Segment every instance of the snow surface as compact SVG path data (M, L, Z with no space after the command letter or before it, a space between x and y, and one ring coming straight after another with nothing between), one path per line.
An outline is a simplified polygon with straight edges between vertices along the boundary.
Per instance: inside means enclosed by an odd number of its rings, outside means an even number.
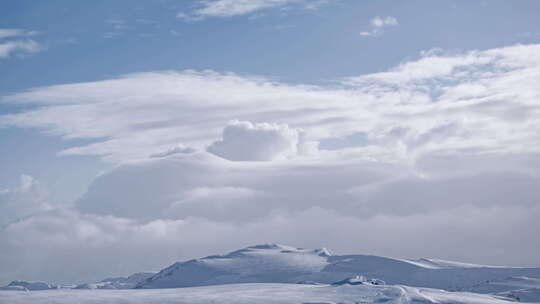
M335 282L331 284L335 286L342 285L358 285L362 284L381 285L385 285L387 284L383 281L379 279L369 279L363 276L354 276L356 277L347 278L343 280L336 282Z
M513 303L503 299L488 295L458 292L449 292L433 289L406 287L407 286L347 285L341 286L290 284L266 284L236 284L200 287L170 289L134 290L55 290L24 292L16 291L5 291L0 293L0 303L21 304L31 303L36 304L70 304L74 303L83 304L110 304L114 303L131 304L182 304L180 303L199 304L205 303L224 304L233 303L237 304L278 303L378 303L423 303L458 304L462 303L473 304L496 304Z

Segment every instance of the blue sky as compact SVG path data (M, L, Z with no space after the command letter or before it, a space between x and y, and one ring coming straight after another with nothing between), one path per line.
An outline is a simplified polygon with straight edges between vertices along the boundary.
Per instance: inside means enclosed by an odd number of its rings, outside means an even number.
M538 91L540 27L540 1L420 1L282 0L39 1L21 0L0 2L0 207L7 215L0 219L12 236L0 236L8 248L5 261L22 262L16 252L39 248L34 244L12 246L13 236L24 232L39 237L32 224L56 227L54 223L69 223L83 232L64 237L74 244L96 241L91 251L104 259L102 268L79 269L69 278L59 272L12 267L0 280L10 277L64 281L97 278L116 262L105 257L141 249L136 241L111 250L108 240L143 231L164 252L152 264L137 256L116 268L118 275L163 265L171 259L209 253L256 241L256 235L236 233L248 226L268 238L262 241L293 242L270 232L282 220L298 229L298 245L320 247L323 241L344 252L361 251L398 256L426 255L477 262L483 257L496 264L540 264L533 254L540 244L531 240L525 252L502 253L507 248L496 244L518 228L502 230L485 237L484 250L435 222L458 219L463 212L473 217L462 226L481 236L490 224L500 221L504 214L510 214L508 226L528 222L538 211L539 193L528 186L538 183L539 153ZM365 247L334 239L330 227L319 241L306 233L324 216L334 223L345 222L353 229L360 227L358 219L418 233L417 221L427 221L436 234L424 236L433 243L420 251L414 242L398 251L390 228L380 247L367 246L378 242L367 237ZM59 244L60 251L49 252L44 258L55 265L58 257L69 258L73 248ZM183 231L181 225L201 226L203 237L187 230L185 240L161 231ZM224 231L223 242L201 241L218 227ZM453 249L465 244L474 247L469 254ZM437 235L447 235L449 248L438 240ZM497 187L502 193L484 194ZM294 217L301 217L297 224L287 222ZM113 224L127 225L118 232ZM135 171L140 180L125 174ZM179 249L195 244L198 249ZM513 198L503 193L521 193Z

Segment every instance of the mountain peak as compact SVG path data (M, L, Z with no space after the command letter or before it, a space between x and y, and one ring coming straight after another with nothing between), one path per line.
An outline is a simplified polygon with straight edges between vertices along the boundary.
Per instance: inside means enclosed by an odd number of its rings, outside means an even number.
M298 253L302 252L303 253L314 253L322 257L327 257L332 256L332 253L326 248L309 249L297 247L274 243L264 243L266 244L261 244L249 246L243 249L234 252L237 252L247 250L279 250L283 253L294 253L294 252Z
M246 249L279 249L286 250L295 249L299 249L294 247L293 247L275 243L264 243L266 244L262 244L254 245L246 247Z

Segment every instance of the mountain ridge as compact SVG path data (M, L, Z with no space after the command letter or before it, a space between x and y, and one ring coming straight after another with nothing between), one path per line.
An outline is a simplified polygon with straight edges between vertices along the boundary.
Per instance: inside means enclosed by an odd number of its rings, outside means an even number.
M354 254L336 255L326 248L309 249L271 243L250 246L219 255L212 255L184 261L175 262L156 273L136 273L126 277L112 277L97 282L68 286L57 286L40 282L13 281L9 286L0 287L0 290L32 290L52 288L99 289L153 289L208 286L215 285L251 283L259 284L348 285L378 284L399 285L490 294L531 299L540 298L540 267L514 267L492 266L423 258L414 260L400 259L371 255Z

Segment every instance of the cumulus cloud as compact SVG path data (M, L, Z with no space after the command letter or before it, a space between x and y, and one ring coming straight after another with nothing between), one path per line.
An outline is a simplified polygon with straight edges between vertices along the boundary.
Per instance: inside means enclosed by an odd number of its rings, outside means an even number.
M298 146L302 144L300 135L302 131L297 129L291 128L285 124L255 123L255 124L248 121L237 121L232 121L223 129L222 139L213 142L207 149L210 152L224 158L235 161L269 161L281 157L283 158L296 155L299 151Z
M33 40L24 38L22 37L34 35L36 33L32 31L28 31L21 29L0 29L0 59L7 58L17 53L35 53L41 50L42 48L38 43Z
M397 26L398 22L396 18L391 16L383 17L382 17L377 16L372 19L371 18L370 24L371 30L369 31L364 31L359 34L362 36L378 36L384 33L384 29L390 27Z
M251 14L255 12L272 8L279 8L288 7L292 5L300 5L308 9L315 9L324 4L334 0L305 1L307 0L203 0L198 2L198 8L190 12L180 12L177 14L177 18L192 21L215 17L224 18Z

